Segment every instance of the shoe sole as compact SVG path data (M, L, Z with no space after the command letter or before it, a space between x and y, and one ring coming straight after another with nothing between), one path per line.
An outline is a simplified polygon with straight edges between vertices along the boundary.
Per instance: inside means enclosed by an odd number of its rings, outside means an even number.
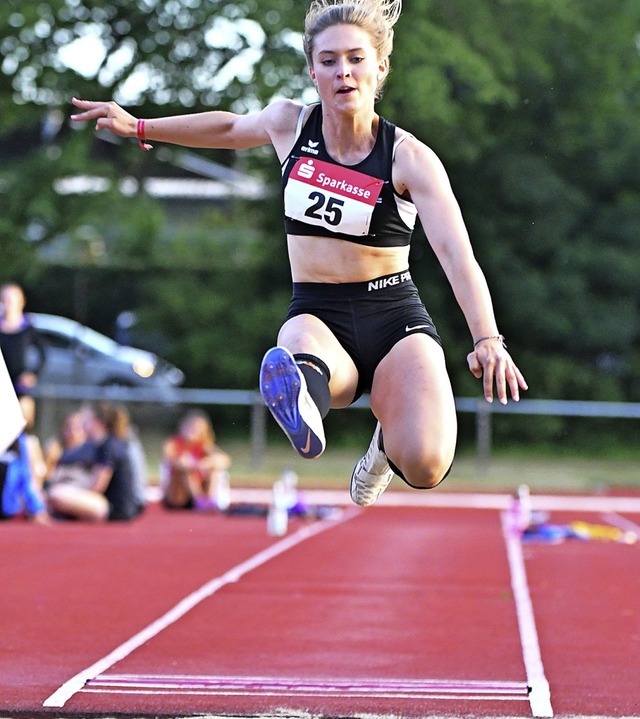
M276 347L269 350L263 358L260 374L260 389L263 400L276 421L288 438L294 448L302 457L311 459L320 456L325 448L325 440L321 417L317 409L300 401L307 392L305 380L295 363L293 356L284 348Z

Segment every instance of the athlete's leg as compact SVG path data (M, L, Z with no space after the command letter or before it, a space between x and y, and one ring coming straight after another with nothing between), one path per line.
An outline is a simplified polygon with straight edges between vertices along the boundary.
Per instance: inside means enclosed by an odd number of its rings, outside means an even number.
M331 395L331 408L346 407L352 402L358 382L358 372L351 358L326 324L316 317L308 314L302 314L289 319L282 327L278 336L278 345L285 347L293 354L307 354L315 356L322 360L328 368L330 373L329 387Z
M371 406L382 427L384 451L392 464L399 469L407 483L416 488L430 488L436 486L447 474L453 461L457 435L457 423L454 398L445 363L444 354L439 344L426 334L416 333L399 341L379 364L375 372L371 396Z
M288 320L279 333L278 346L271 349L264 355L260 375L260 387L262 396L267 406L295 449L304 458L314 458L320 456L326 446L322 420L330 406L338 407L347 405L353 398L356 389L358 376L355 365L325 323L310 315L299 315Z

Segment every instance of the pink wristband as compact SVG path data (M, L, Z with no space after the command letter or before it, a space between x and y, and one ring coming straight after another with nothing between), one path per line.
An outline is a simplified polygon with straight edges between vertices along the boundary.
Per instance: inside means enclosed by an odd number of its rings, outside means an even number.
M152 145L146 143L145 134L145 119L138 119L137 124L137 133L138 143L141 149L145 151L148 151L152 149Z

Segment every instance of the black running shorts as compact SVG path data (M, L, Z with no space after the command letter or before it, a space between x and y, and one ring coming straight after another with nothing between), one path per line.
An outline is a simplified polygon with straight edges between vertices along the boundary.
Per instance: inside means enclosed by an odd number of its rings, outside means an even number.
M380 362L397 342L410 334L425 333L441 344L440 338L411 278L409 270L365 282L333 284L325 283L294 283L292 299L286 320L304 314L313 315L326 324L353 360L359 374L359 379L354 401L371 389L375 370Z

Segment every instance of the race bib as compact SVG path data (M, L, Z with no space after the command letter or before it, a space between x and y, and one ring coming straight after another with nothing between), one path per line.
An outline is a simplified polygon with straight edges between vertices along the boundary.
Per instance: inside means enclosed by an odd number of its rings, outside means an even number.
M286 217L324 228L332 232L338 232L355 236L368 235L373 211L384 183L383 180L337 165L316 159L299 158L291 171L284 193L284 209Z

